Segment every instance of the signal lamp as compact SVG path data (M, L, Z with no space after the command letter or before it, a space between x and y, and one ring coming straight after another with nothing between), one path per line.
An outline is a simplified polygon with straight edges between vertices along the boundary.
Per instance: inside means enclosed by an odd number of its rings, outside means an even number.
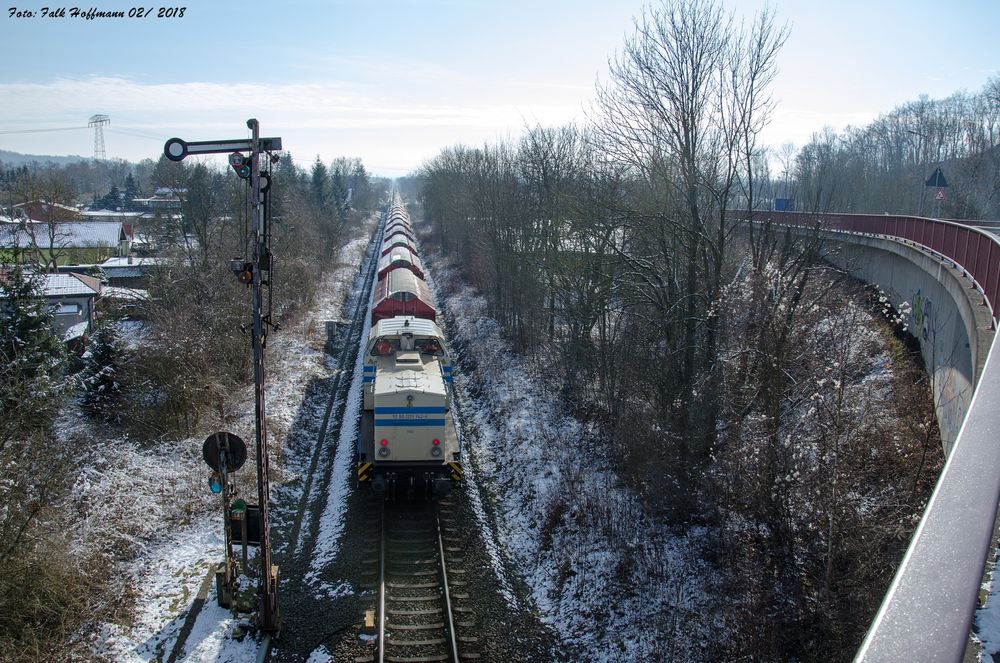
M380 441L380 445L383 446L387 446L388 442L387 439L383 439Z
M222 489L222 481L221 476L219 472L213 472L209 477L209 481L208 481L211 492L216 494L221 493Z
M229 155L229 163L239 177L243 179L248 179L251 174L251 167L244 155L238 152L234 152Z
M253 273L251 268L247 267L240 274L238 278L239 282L243 284L251 284L253 280Z
M434 445L436 446L440 444L440 440L438 439L434 439L433 442Z

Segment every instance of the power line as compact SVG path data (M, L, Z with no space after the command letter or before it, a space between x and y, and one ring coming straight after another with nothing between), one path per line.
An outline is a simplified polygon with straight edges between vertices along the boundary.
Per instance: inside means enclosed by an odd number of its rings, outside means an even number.
M4 135L17 134L40 133L45 132L70 131L90 128L87 126L79 126L77 127L49 128L45 129L24 129L0 131L0 134Z
M134 137L163 141L165 133L156 133L118 127L113 128L109 127L106 131L113 133Z
M118 126L114 128L107 127L105 131L136 137L162 140L165 133L158 133ZM77 127L68 127L37 129L27 129L5 130L0 131L0 135L8 135L38 133L49 132L72 131L92 128L87 126L79 126Z

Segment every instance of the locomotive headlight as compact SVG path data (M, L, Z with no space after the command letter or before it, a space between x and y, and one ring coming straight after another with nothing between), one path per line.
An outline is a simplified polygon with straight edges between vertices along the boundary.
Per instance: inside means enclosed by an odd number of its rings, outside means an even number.
M432 456L436 457L440 457L442 453L442 451L440 447L439 446L435 446L431 448L430 452Z

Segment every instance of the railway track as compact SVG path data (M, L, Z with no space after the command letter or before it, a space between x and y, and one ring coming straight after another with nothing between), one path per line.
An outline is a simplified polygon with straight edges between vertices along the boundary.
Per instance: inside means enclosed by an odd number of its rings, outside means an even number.
M307 507L313 498L313 485L318 475L330 480L330 472L316 472L325 448L331 419L338 422L346 406L347 390L353 377L354 364L362 341L361 337L368 308L378 263L378 251L384 232L384 224L380 224L379 229L370 242L366 268L361 292L357 293L347 329L340 332L340 350L337 360L338 371L331 389L317 441L312 450L312 455L289 538L290 551L293 557L301 542L300 529L305 517ZM334 412L335 404L339 404L339 410ZM325 492L325 485L320 492Z
M440 502L383 502L381 510L381 530L377 558L378 568L368 570L372 579L377 578L377 602L374 613L376 651L373 656L356 659L381 663L402 663L459 662L479 659L475 620L469 602L462 549L450 512L451 503L445 500Z
M335 478L333 469L337 452L328 442L339 438L357 357L362 340L383 231L381 224L369 243L366 257L361 268L360 288L348 298L341 315L347 324L340 324L333 334L328 331L326 352L335 362L335 374L323 389L322 423L315 427L315 442L310 441L307 461L302 470L302 491L284 507L286 528L275 529L276 557L281 566L283 578L282 595L282 609L284 625L278 654L271 654L270 643L263 647L262 660L285 661L308 656L318 645L341 631L350 630L353 626L334 606L316 598L308 583L308 576L316 549L316 540L325 503L324 498Z

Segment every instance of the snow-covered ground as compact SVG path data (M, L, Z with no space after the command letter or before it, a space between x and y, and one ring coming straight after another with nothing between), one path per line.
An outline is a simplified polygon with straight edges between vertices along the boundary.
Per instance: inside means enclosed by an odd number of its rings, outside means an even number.
M596 432L563 412L562 404L532 376L536 369L515 354L501 337L499 325L486 314L486 301L458 282L455 274L438 264L433 267L440 287L436 300L447 312L450 337L476 365L471 375L459 372L454 381L461 400L467 476L473 489L478 483L496 518L495 540L487 542L501 568L509 561L527 584L531 600L543 621L552 626L582 661L635 661L663 651L663 640L669 641L675 660L703 659L715 633L711 571L701 560L704 533L697 530L679 535L648 520L631 492L619 484ZM491 528L484 508L477 506L485 532ZM512 601L516 600L509 587L502 588ZM504 569L497 568L504 586Z
M73 505L84 517L78 545L95 545L128 549L133 561L118 570L132 590L119 622L90 625L93 656L99 660L141 662L166 660L170 656L189 611L199 609L191 631L177 657L177 661L254 661L260 642L244 632L245 625L217 606L214 582L208 574L223 558L223 542L217 497L210 494L207 484L208 471L201 458L203 435L183 440L161 442L155 452L124 439L96 443L73 492ZM285 443L294 436L293 425L302 425L300 409L307 386L314 380L328 378L334 370L324 351L326 321L339 320L343 302L353 282L369 238L360 236L341 249L339 267L327 275L313 307L280 332L270 334L266 357L268 374L267 413L271 445L286 462L272 462L272 477L293 478L302 468L302 460L291 457ZM250 389L232 404L235 412L228 428L248 441L253 438L253 395ZM61 417L58 427L60 436L83 434L88 424L73 407ZM274 493L289 489L276 484Z
M976 611L974 626L975 635L982 645L982 651L978 653L979 660L985 663L993 663L998 660L997 656L1000 652L1000 582L997 582L997 572L996 563L994 562L988 572L988 579L981 589L988 594L985 605ZM1000 548L993 551L994 559L1000 559Z

